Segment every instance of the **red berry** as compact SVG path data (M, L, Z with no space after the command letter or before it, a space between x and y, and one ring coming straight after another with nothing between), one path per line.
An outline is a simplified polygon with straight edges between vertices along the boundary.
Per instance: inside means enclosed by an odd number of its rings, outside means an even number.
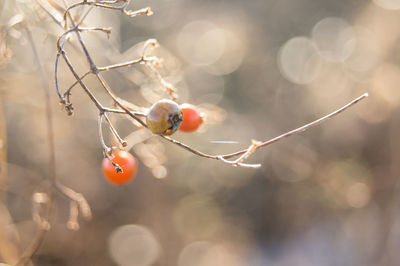
M202 116L198 109L193 105L185 103L181 105L181 109L183 113L183 120L181 125L179 128L180 131L187 132L192 132L194 131L202 124L203 120Z
M121 185L126 183L132 180L136 176L137 170L137 163L135 157L130 153L125 151L119 150L120 151L115 151L111 157L112 162L119 165L123 172L117 172L117 170L108 158L104 158L102 162L102 170L104 175L109 182L116 185Z

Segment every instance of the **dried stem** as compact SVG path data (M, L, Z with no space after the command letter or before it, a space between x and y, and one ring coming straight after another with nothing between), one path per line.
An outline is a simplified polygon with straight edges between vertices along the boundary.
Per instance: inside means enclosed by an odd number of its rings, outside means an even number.
M97 70L100 71L108 71L114 69L126 67L146 62L146 60L150 60L143 56L138 59L137 59L122 63L110 65L103 67L98 67Z
M356 98L347 104L327 115L307 124L288 132L266 141L257 146L257 149L265 147L282 139L307 130L312 127L322 123L329 119L336 116L350 107L356 104L362 100L368 97L368 93L364 93L364 94ZM242 154L246 152L246 150L242 150L234 153L228 154L221 156L225 159L231 158Z
M116 113L121 114L125 114L127 113L123 110L119 109L115 109L104 107L104 112ZM135 116L147 117L146 113L142 112L139 112L131 111L129 112Z
M141 9L133 11L129 10L126 10L127 5L128 7L129 1L83 1L72 5L67 8L65 12L63 17L64 19L64 24L66 27L67 23L67 16L69 16L71 10L77 7L85 5L89 5L95 7L117 10L122 12L123 13L128 16L133 17L140 15L144 15L151 16L153 13L150 7L148 7ZM122 2L122 5L118 6L113 5Z
M122 146L122 147L126 147L127 146L127 142L120 137L117 131L113 125L112 125L111 121L107 115L108 114L104 114L104 116L107 122L112 133L117 140Z
M72 65L64 50L60 50L59 53L63 56L64 60L67 64L71 72L74 76L78 82L84 90L88 95L90 99L94 102L96 106L99 110L103 110L103 106L101 104L90 90L83 82L80 78L79 76Z
M260 148L265 147L271 144L279 141L285 138L293 135L307 130L312 127L322 123L331 118L339 114L367 97L368 97L368 93L365 93L350 102L344 106L325 116L305 125L266 141L258 144L254 148L253 146L254 151ZM220 160L224 162L236 166L249 167L242 164L238 164L233 161L227 161L227 159L245 154L249 151L249 148L232 153L223 155L211 155L203 153L169 137L165 136L160 136L167 140L199 156L210 159Z
M98 129L100 142L103 148L105 154L111 155L110 154L112 150L112 149L105 144L104 138L102 130L102 125L103 115L105 114L100 114L98 118Z
M104 138L102 130L102 120L105 115L104 113L100 113L98 120L98 124L99 136L101 144L103 148L104 157L108 159L114 167L115 168L117 173L122 172L123 172L122 168L117 164L113 162L111 157L113 149L105 144ZM108 124L111 125L111 123Z

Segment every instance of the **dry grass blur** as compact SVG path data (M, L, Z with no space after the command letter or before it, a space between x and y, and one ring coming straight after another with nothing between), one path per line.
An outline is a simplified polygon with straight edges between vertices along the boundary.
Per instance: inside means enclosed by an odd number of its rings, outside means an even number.
M112 186L103 178L100 167L103 156L97 132L98 111L78 86L73 91L74 115L69 117L59 106L55 91L52 95L55 124L57 172L58 180L86 196L93 212L93 220L80 222L80 229L74 232L66 227L71 205L63 197L56 197L50 221L52 227L32 260L35 265L142 265L173 266L356 265L399 265L400 225L400 163L400 119L400 47L400 6L397 0L352 1L308 0L253 1L137 0L132 2L132 8L151 7L155 14L150 17L129 18L116 11L95 9L87 19L88 25L112 27L110 38L101 33L85 34L84 39L98 66L136 59L145 40L156 37L161 46L155 52L163 61L165 78L179 89L179 102L189 102L203 107L210 112L208 122L199 132L191 134L175 133L175 138L211 154L230 152L247 147L250 139L265 140L302 125L330 112L368 90L370 97L349 111L318 127L275 144L254 154L249 162L262 163L261 169L244 169L201 158L160 139L151 139L143 143L130 142L132 153L140 159L137 179L123 187ZM31 210L33 193L43 192L48 166L48 153L43 89L34 57L24 29L17 26L8 30L7 38L0 38L0 262L14 264L35 235L36 227ZM0 28L3 33L11 18L21 12L29 24L50 84L54 89L54 66L57 38L63 32L34 1L16 0L0 0ZM159 95L160 85L139 66L106 73L105 77L118 96L147 108ZM88 69L80 50L70 46L67 52L81 75ZM122 136L128 136L135 128L128 120L119 119L115 122ZM65 88L75 80L64 64L60 64L60 82ZM93 78L85 80L102 102L108 99ZM222 140L234 143L213 143Z

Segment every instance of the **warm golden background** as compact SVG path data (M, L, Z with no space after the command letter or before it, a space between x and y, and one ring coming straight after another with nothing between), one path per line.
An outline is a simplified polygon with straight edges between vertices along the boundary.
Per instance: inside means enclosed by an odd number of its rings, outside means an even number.
M165 70L161 73L179 89L180 103L189 102L210 110L208 121L200 131L192 134L176 133L173 137L203 151L215 154L230 152L247 147L250 139L265 140L309 122L332 111L365 92L371 93L369 98L322 125L256 152L249 161L263 164L259 170L235 168L219 162L198 157L156 137L132 147L131 151L139 160L139 173L134 181L122 187L111 185L103 177L101 171L102 152L97 131L97 110L78 86L73 92L74 114L71 118L59 107L54 88L54 66L57 37L63 32L33 1L0 0L0 25L3 31L12 16L22 13L34 36L50 84L55 122L57 174L59 180L85 196L92 208L93 218L90 222L80 220L80 231L68 230L69 201L57 195L50 220L52 227L33 259L35 265L86 265L229 266L400 265L400 231L399 190L400 166L400 65L400 0L394 0L295 0L254 0L244 1L222 0L138 0L129 5L132 9L150 6L155 14L149 17L129 18L114 10L94 10L85 22L90 26L112 26L110 40L100 33L84 34L90 52L99 66L136 58L143 41L155 37L162 46L154 52L164 59ZM0 72L0 182L0 262L13 263L35 235L37 228L32 218L32 194L46 190L48 147L43 92L38 67L24 29L16 25L2 41L9 50L2 50ZM106 73L106 79L118 96L147 108L156 99L159 86L139 65L130 68ZM80 74L88 70L86 61L79 51L67 44L66 49ZM60 83L64 90L74 81L64 64L60 64ZM122 136L129 136L136 128L127 120L118 119L117 126ZM88 78L86 83L106 104L108 99L94 79ZM211 142L220 140L239 142L233 144Z

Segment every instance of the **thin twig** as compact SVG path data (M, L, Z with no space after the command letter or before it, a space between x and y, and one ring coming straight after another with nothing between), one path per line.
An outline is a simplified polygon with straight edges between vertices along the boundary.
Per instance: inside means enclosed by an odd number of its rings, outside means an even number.
M117 113L122 114L126 114L126 111L120 109L116 109L104 107L104 112ZM129 112L136 116L146 117L147 116L146 113L142 112L132 111Z
M127 142L120 137L117 131L113 125L112 125L111 121L107 115L107 114L103 113L105 114L103 115L107 122L112 133L117 140L122 146L122 147L126 147L127 146Z
M368 97L369 95L368 93L364 93L364 94L356 98L347 104L327 115L316 120L312 122L295 129L278 136L272 139L266 141L260 144L257 148L257 149L265 147L282 139L307 130L310 128L322 123L329 119L330 119L336 116L362 100ZM241 155L242 154L246 152L246 150L242 150L237 152L223 155L222 157L226 159Z
M151 16L153 13L150 7L143 8L135 11L127 10L126 9L128 2L126 1L120 6L112 6L112 4L115 4L121 1L98 1L94 2L90 1L84 1L72 5L67 8L65 12L63 17L65 22L64 23L65 27L67 24L67 15L69 15L70 11L75 8L79 6L86 5L88 5L101 8L117 10L122 12L123 13L128 16L133 17L140 15L144 15Z
M99 110L103 110L104 109L100 102L97 99L92 93L89 89L83 82L80 78L79 76L72 65L64 50L60 50L59 53L63 56L64 60L67 64L71 72L84 90L95 104L96 106Z
M177 93L177 89L170 83L165 80L160 73L156 70L154 65L153 64L149 64L146 60L145 64L152 72L160 83L162 87L166 89L167 93L168 93L171 100L175 101L178 97L176 91Z
M108 71L113 69L127 67L136 64L144 63L147 59L144 57L140 57L139 59L135 59L127 62L116 64L106 66L102 67L97 67L98 71Z
M100 142L105 154L109 154L108 155L111 153L112 149L105 144L104 138L102 130L102 123L103 115L105 114L100 113L98 119L98 130Z
M71 111L73 110L72 105L70 101L71 92L74 87L78 84L79 84L79 81L75 81L65 92L63 95L63 98L67 101L64 104L68 112L69 108ZM90 70L80 77L80 80L83 80L87 75L91 74ZM68 109L67 107L68 104Z
M339 114L367 97L368 97L368 93L366 93L353 100L344 106L325 116L305 125L280 135L276 137L261 143L257 145L255 149L259 149L260 148L265 147L282 139L307 130L312 127L317 125ZM187 145L182 143L167 136L160 136L163 138L174 144L195 154L202 157L211 159L220 160L226 162L230 162L225 160L234 157L239 156L248 152L248 149L241 150L233 153L222 155L211 155L204 153L192 148Z
M102 130L102 121L104 114L105 113L100 113L99 116L98 120L98 124L99 136L101 144L103 148L104 157L108 159L114 167L115 168L117 173L122 172L123 172L123 169L117 164L113 162L111 157L113 149L107 146L105 143Z

